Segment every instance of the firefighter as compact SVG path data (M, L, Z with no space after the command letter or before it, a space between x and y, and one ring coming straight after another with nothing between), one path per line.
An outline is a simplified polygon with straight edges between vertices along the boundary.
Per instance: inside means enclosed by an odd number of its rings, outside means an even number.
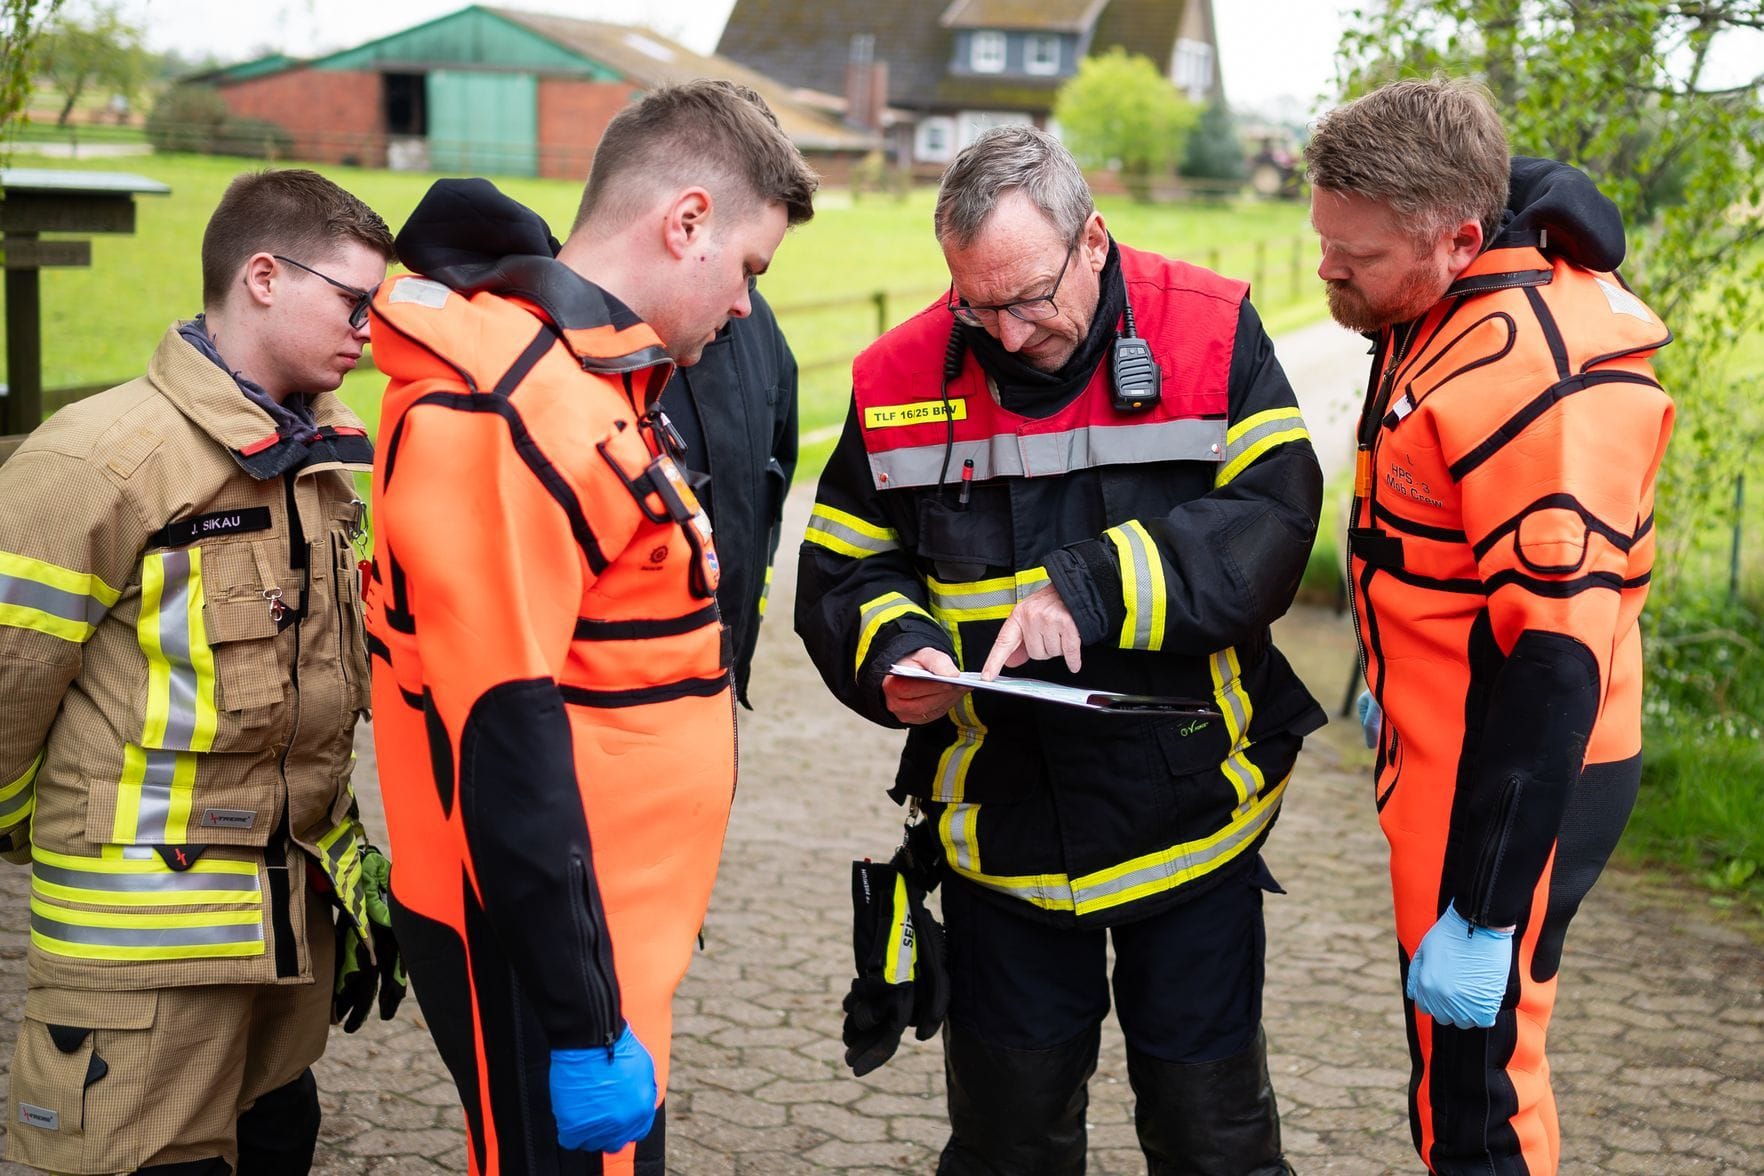
M1108 939L1141 1141L1153 1173L1277 1173L1285 1170L1261 1024L1264 893L1280 890L1258 855L1280 808L1301 740L1325 718L1269 638L1269 625L1291 605L1314 535L1322 491L1318 465L1292 393L1242 283L1112 241L1070 154L1047 133L1019 125L987 131L944 174L934 224L953 281L949 293L886 334L855 361L852 410L822 480L802 551L795 624L829 689L861 716L909 731L891 796L922 808L937 831L950 982L945 1048L951 1130L940 1173L1075 1173L1084 1169L1086 1091L1109 1002ZM897 662L947 677L963 667L990 675L1034 661L1023 672L1071 684L1203 701L1210 719L1098 714L888 674ZM900 1005L879 975L861 977L846 1004L848 1060L859 1073L888 1055L905 1021L877 1003ZM920 965L937 970L919 895L906 894ZM937 1029L935 1003L907 1014L924 1038ZM859 955L869 940L859 902ZM894 1035L877 1045L878 1020Z
M1334 318L1375 341L1372 376L1359 426L1349 573L1369 695L1362 717L1376 740L1376 808L1388 841L1411 1058L1410 1111L1415 1148L1433 1173L1554 1173L1560 1139L1544 1047L1567 926L1612 852L1634 802L1640 774L1641 613L1655 549L1653 489L1674 414L1648 362L1670 333L1616 272L1626 247L1620 214L1584 174L1556 162L1509 156L1505 134L1486 90L1444 78L1393 83L1323 116L1307 149L1323 277Z
M753 92L718 81L655 90L612 120L597 150L575 227L560 249L538 217L479 180L436 182L397 237L413 275L387 283L374 302L377 362L390 378L383 409L368 614L382 786L395 856L393 919L432 1033L460 1091L473 1173L663 1172L671 1001L706 911L736 779L729 649L715 599L720 573L708 519L667 449L672 431L657 402L676 366L691 367L728 320L749 315L751 282L767 268L788 226L810 218L815 179Z
M208 222L201 249L204 313L167 329L142 377L64 408L32 434L0 471L0 784L0 827L13 857L32 861L27 1001L10 1075L9 1157L64 1173L306 1173L321 1116L313 1073L334 1011L356 1028L378 989L383 1017L402 996L395 947L383 930L385 859L367 843L350 786L352 729L370 703L354 544L363 516L351 473L369 469L373 452L361 424L333 394L368 342L367 304L394 251L386 223L356 198L312 171L282 169L235 178Z

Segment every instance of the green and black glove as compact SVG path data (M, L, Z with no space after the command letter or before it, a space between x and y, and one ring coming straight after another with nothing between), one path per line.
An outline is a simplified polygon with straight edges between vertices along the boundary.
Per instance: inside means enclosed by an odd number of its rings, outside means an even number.
M854 951L857 974L843 1003L845 1059L857 1077L870 1073L894 1056L905 1028L914 1026L918 1040L930 1039L939 1030L948 1008L949 986L942 928L924 905L925 890L909 877L910 873L901 853L888 865L865 861L853 862Z
M362 853L362 873L372 948L353 919L342 909L336 913L336 960L333 999L333 1023L341 1024L345 1032L354 1033L365 1020L377 994L380 1019L391 1020L406 993L408 984L397 942L391 929L388 903L390 862L381 851L368 846Z

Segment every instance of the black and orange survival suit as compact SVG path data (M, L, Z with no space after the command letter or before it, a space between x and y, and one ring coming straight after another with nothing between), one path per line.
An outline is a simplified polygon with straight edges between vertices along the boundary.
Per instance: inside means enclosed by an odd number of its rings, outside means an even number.
M554 261L544 222L482 181L438 181L398 235L415 275L386 283L373 304L376 362L390 378L380 426L385 448L374 485L375 558L367 611L374 673L377 748L390 840L409 854L392 877L396 925L419 1000L465 1105L473 1173L602 1171L603 1156L559 1151L546 1088L548 1051L609 1045L628 1024L654 1057L658 1090L666 1089L672 999L706 910L735 785L734 715L708 526L678 471L660 451L661 423L649 412L673 368L654 332L614 298ZM664 1117L659 1110L650 1137L604 1160L604 1171L661 1172Z
M1437 1173L1547 1173L1556 1171L1559 1143L1544 1047L1566 927L1615 845L1636 796L1640 764L1641 651L1638 624L1654 556L1653 485L1674 414L1647 361L1670 333L1611 270L1624 254L1618 213L1578 171L1542 161L1515 159L1507 224L1424 317L1381 332L1359 435L1360 453L1350 545L1352 588L1368 683L1385 714L1376 767L1378 817L1388 838L1402 968L1450 902L1473 925L1516 928L1513 970L1493 1029L1454 1029L1406 1007L1412 1059L1411 1114L1416 1148Z
M1091 333L1062 373L1035 385L986 334L963 330L969 347L941 396L953 323L942 299L887 333L854 363L854 406L821 481L801 557L795 624L823 678L842 703L876 723L897 727L880 687L888 666L920 647L937 648L977 670L1017 602L1052 583L1075 618L1084 647L1077 675L1055 658L1021 672L1083 686L1212 700L1223 716L1213 721L1103 715L974 691L941 720L909 729L892 796L916 799L937 822L946 861L943 908L949 922L952 998L947 1046L954 1134L1029 1119L1063 1137L1023 1142L1022 1171L1040 1170L1061 1147L1083 1159L1082 1086L1097 1057L1094 1024L1108 1008L1100 928L1146 928L1170 912L1217 923L1267 875L1257 854L1276 817L1301 739L1325 718L1269 638L1269 625L1289 607L1311 545L1320 498L1319 467L1291 390L1242 285L1182 263L1112 244ZM1007 926L1016 945L1077 932L1085 946L1021 948L1041 968L1052 954L1084 959L1084 1009L1071 1016L1026 968L984 995L986 962L964 927ZM1115 408L1106 360L1127 300L1163 372L1160 403L1138 414ZM1245 999L1238 1049L1255 1040L1260 1021L1260 889L1254 892L1255 975L1217 983ZM1124 1024L1145 1006L1183 1003L1169 984L1136 998L1116 970Z

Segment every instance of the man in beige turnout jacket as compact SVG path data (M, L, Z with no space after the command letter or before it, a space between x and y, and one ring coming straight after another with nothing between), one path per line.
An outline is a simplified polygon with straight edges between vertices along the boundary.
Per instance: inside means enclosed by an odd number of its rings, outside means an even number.
M310 1166L320 1113L310 1066L322 1053L333 1011L358 1026L377 988L387 1017L401 994L394 944L373 932L384 911L385 859L368 846L350 787L352 730L369 697L353 536L363 520L350 472L369 469L372 450L360 423L333 394L367 342L366 305L393 252L385 222L357 199L312 171L279 170L237 177L210 220L202 246L205 315L169 328L141 377L65 408L31 435L0 472L0 849L31 866L29 990L11 1072L8 1157L61 1173L304 1173Z

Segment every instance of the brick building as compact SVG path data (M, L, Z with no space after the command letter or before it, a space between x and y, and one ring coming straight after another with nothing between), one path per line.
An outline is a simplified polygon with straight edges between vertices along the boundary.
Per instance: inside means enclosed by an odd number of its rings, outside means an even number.
M277 56L236 65L196 79L216 86L234 115L273 122L293 136L293 156L322 162L480 174L583 179L602 131L616 113L645 90L698 77L723 77L749 85L763 95L785 130L818 170L831 179L843 178L852 162L881 145L877 133L845 124L842 98L797 92L731 60L701 55L657 34L634 27L481 6L473 6L359 46L305 62Z

